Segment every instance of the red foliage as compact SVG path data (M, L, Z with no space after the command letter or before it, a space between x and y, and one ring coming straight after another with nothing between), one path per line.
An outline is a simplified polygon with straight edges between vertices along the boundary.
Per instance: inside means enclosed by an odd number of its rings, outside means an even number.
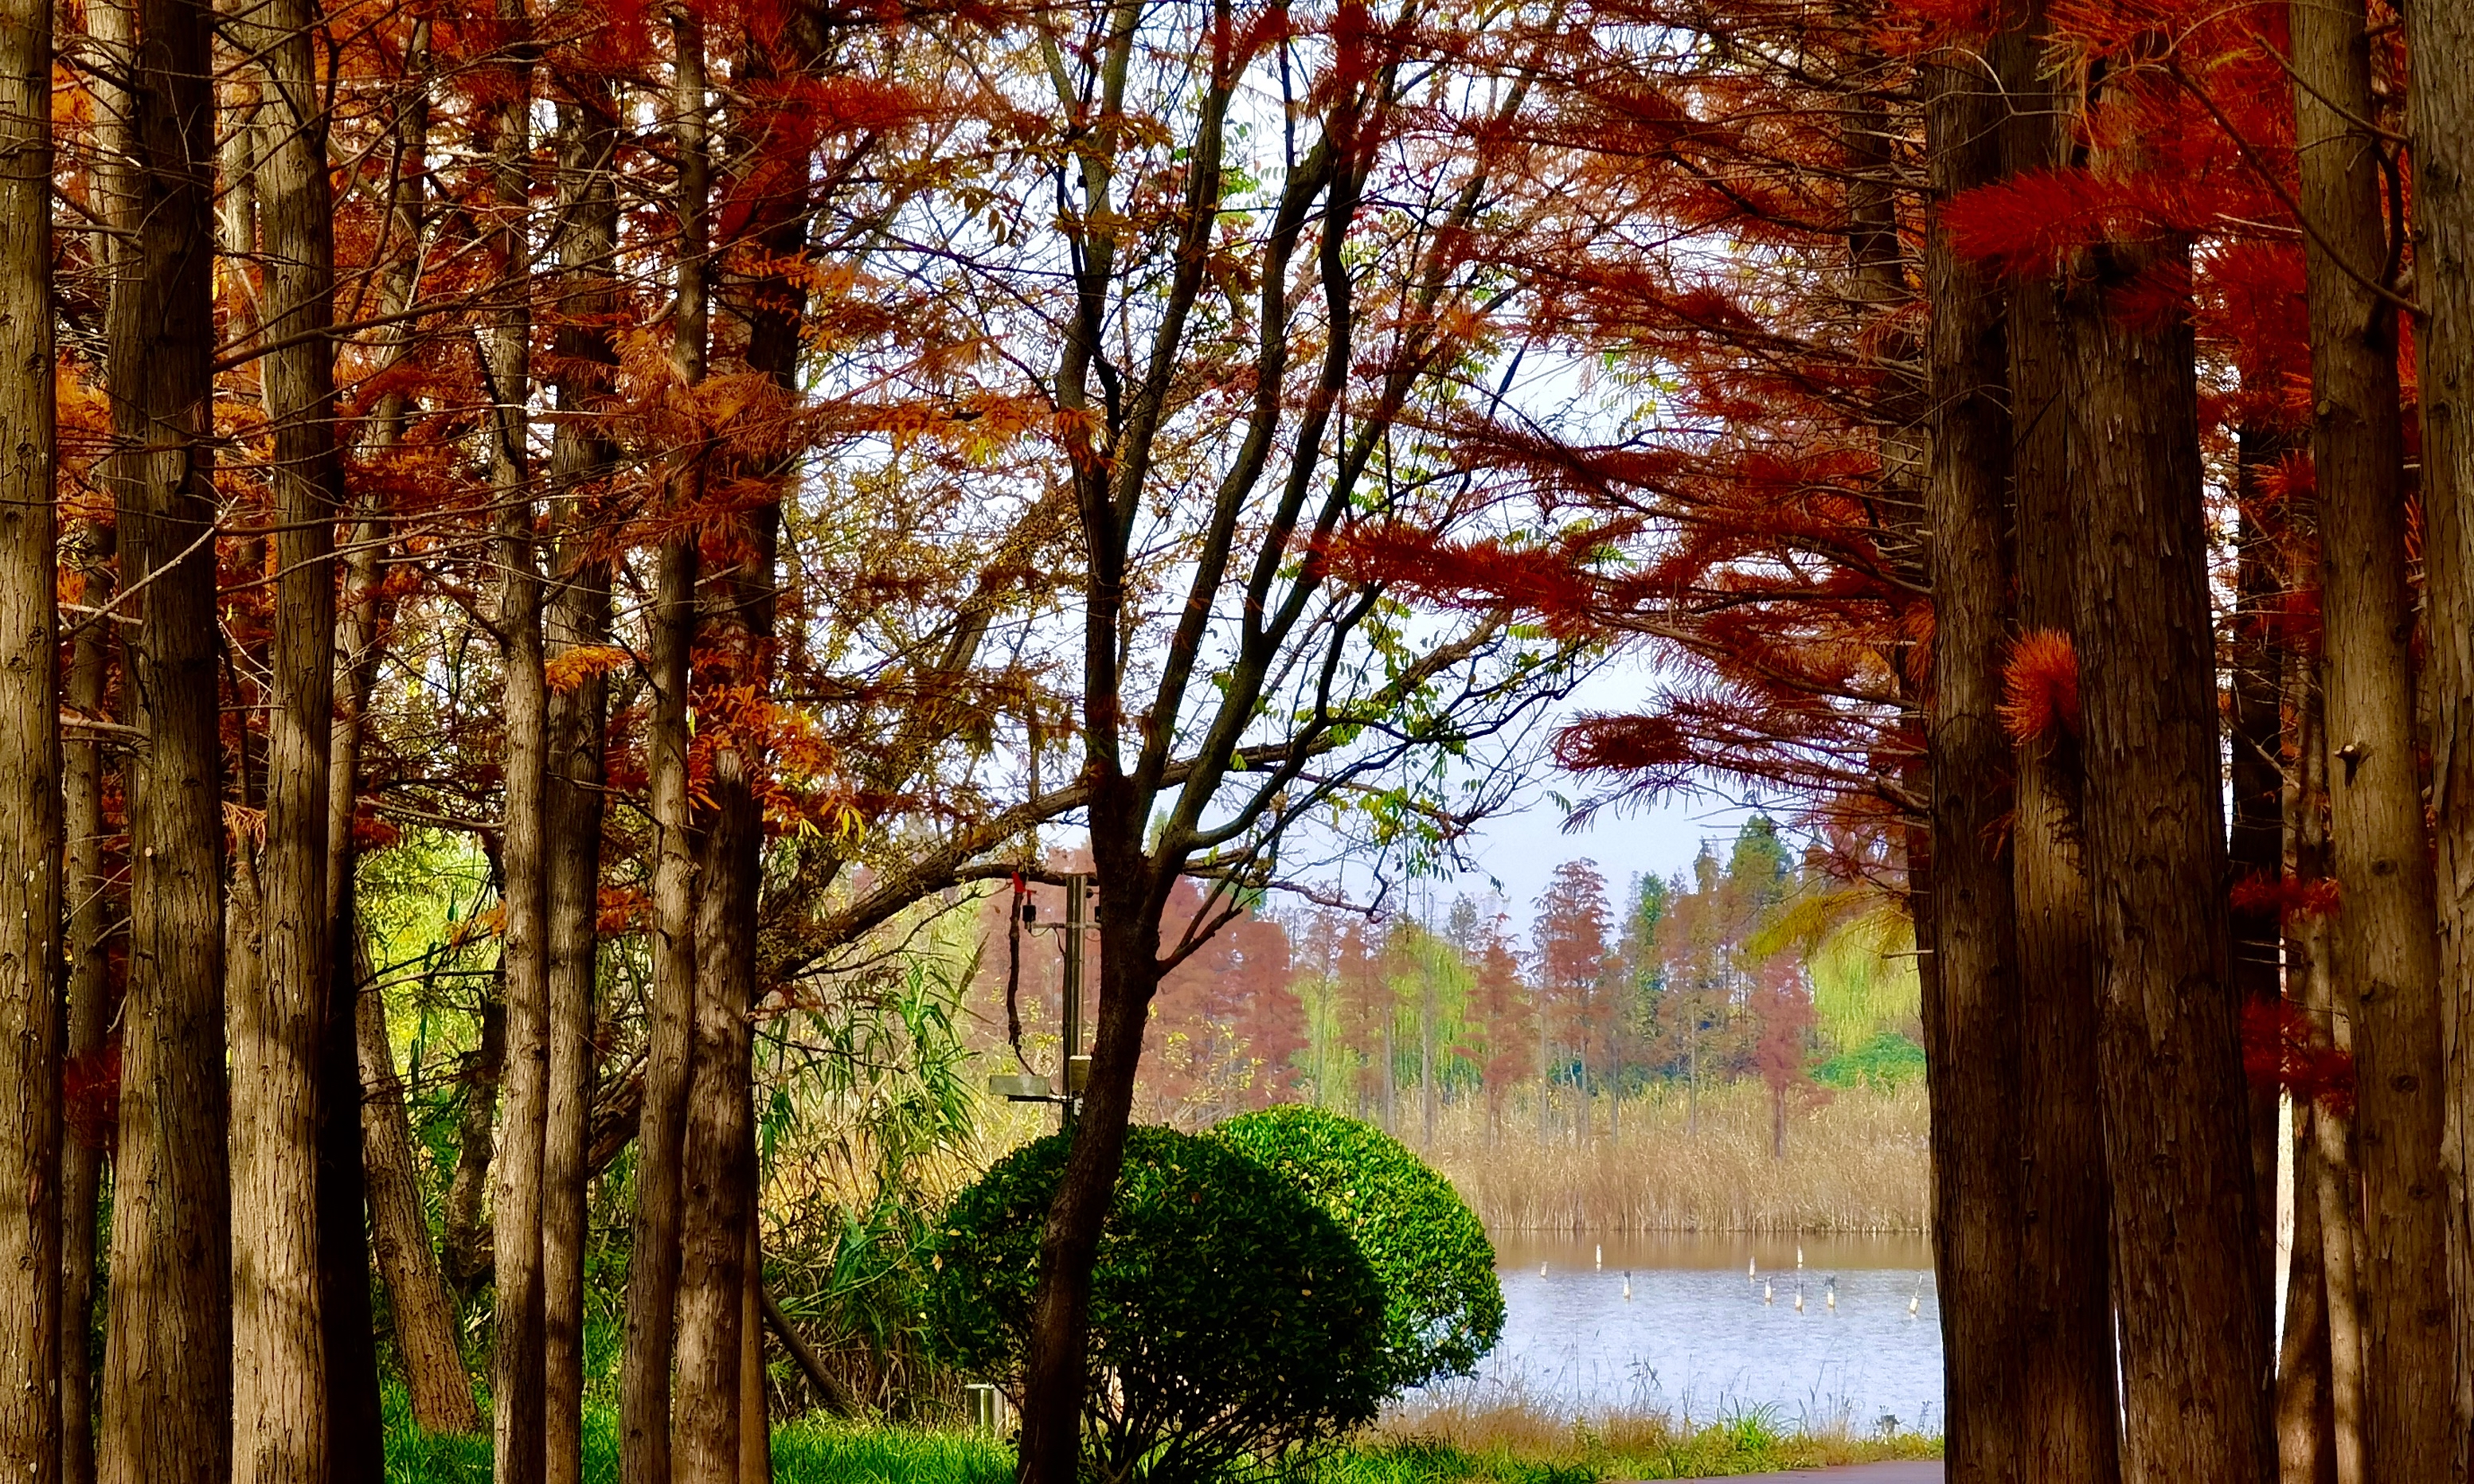
M2302 1007L2284 1000L2246 1003L2243 1010L2241 1033L2245 1075L2257 1085L2277 1085L2299 1102L2316 1103L2340 1115L2351 1115L2356 1095L2352 1054L2328 1045Z
M2297 879L2288 876L2269 877L2254 874L2237 880L2229 889L2229 907L2238 912L2267 912L2273 910L2287 925L2332 916L2340 906L2340 885L2335 878Z
M115 1033L94 1051L66 1058L61 1070L64 1123L69 1135L85 1147L109 1149L115 1145L122 1069L120 1036Z
M2004 698L1999 710L2001 722L2014 741L2024 743L2052 736L2057 728L2075 739L2081 727L2078 665L2071 637L2053 630L2035 630L2018 637L2004 669Z

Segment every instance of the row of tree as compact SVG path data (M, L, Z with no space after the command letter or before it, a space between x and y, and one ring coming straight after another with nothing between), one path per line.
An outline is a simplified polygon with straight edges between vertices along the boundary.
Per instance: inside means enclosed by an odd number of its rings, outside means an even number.
M1586 645L1489 614L1427 619L1327 554L1361 523L1492 530L1528 520L1526 496L1458 469L1455 426L1493 417L1467 382L1518 323L1519 297L1467 243L1534 232L1554 192L1506 154L1503 128L1538 104L1526 41L1465 13L1152 2L918 10L813 0L500 0L489 7L24 0L0 9L0 1463L27 1479L316 1481L380 1476L369 1250L375 1234L402 1355L443 1356L423 1419L456 1421L452 1327L408 1338L437 1281L380 982L487 963L449 1200L449 1278L485 1306L497 1477L579 1477L588 1199L617 1193L629 1211L619 1406L621 1472L644 1484L764 1475L755 1198L757 1023L804 1014L833 1027L938 895L1041 868L1039 827L1081 830L1099 877L1095 1065L1042 1259L1025 1406L1024 1472L1058 1484L1075 1474L1090 1270L1162 976L1244 947L1213 934L1298 869L1279 842L1308 814L1391 857L1424 855L1502 798L1531 714L1571 681ZM458 924L426 966L379 961L358 892L385 885Z
M1540 437L1506 444L1505 464L1546 471L1595 522L1558 543L1370 544L1360 559L1452 604L1515 603L1564 630L1635 634L1657 645L1675 682L1654 706L1571 728L1558 751L1625 792L1723 776L1802 795L1841 873L1905 895L1922 951L1953 1479L2462 1478L2474 1464L2474 1192L2453 1135L2474 1107L2466 1038L2474 842L2474 459L2461 401L2474 382L2473 14L2462 5L2319 0L2190 9L2130 1L1937 0L1904 7L1638 5L1599 84L1595 142L1630 186L1635 252L1571 254L1559 274L1572 322L1620 348L1634 378L1621 420L1586 449ZM2279 1080L2297 1090L2298 1251L2276 1336L2272 1238Z

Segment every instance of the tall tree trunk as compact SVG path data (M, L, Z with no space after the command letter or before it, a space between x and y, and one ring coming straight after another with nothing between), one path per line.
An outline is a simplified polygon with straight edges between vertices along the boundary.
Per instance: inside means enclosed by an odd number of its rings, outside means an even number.
M739 1472L740 1484L769 1484L773 1478L766 1380L763 1342L764 1324L761 1220L751 1219L747 1226L740 1328L741 1337ZM750 1190L757 1189L752 1167L747 1178Z
M110 1261L109 1326L97 1457L101 1484L227 1484L230 1458L230 1193L226 1151L221 793L215 605L211 276L211 183L210 10L199 0L138 0L133 45L128 216L138 234L111 303L109 370L124 588L144 581L135 629L126 636L133 721L147 738L130 765L131 929Z
M276 0L234 19L230 29L263 79L262 150L255 164L263 239L260 334L280 345L258 362L271 433L277 573L260 912L263 972L241 980L253 992L230 1004L234 1478L264 1484L323 1484L327 1476L327 1356L320 1301L317 1177L321 1051L332 981L327 890L334 627L333 523L342 511L342 471L335 443L332 365L333 197L327 170L324 101L315 66L317 12L312 0Z
M607 683L605 670L592 666L555 690L548 701L547 833L558 843L547 864L548 1102L544 1171L545 1459L548 1484L577 1484L581 1480L588 1131L593 1075ZM555 337L561 419L553 438L551 477L559 532L546 630L550 661L607 646L611 627L610 567L599 547L611 447L592 422L611 391L618 355L612 338L617 216L611 172L617 123L607 84L571 74L563 78L560 109L561 303Z
M0 443L11 454L0 479L0 1466L12 1477L52 1484L60 1471L61 1072L62 1026L57 1000L62 860L61 747L59 724L53 319L50 228L52 8L48 0L10 0L0 11Z
M506 1019L504 1095L492 1203L495 1288L493 1381L495 1477L498 1484L541 1484L544 1469L543 1179L547 1109L547 998L545 921L546 866L546 697L542 634L542 605L528 453L530 252L525 231L530 194L531 43L526 0L498 0L498 18L507 35L498 61L504 94L491 117L490 162L494 213L486 229L498 282L507 300L484 341L484 367L493 412L488 425L501 583L496 616L503 671L504 777L502 850L503 957Z
M2419 0L2401 8L2413 69L2408 100L2413 171L2415 293L2426 314L2416 354L2421 413L2428 656L2424 677L2431 730L2431 807L2437 833L2437 890L2447 1125L2443 1150L2448 1190L2449 1279L2456 1349L2453 1472L2462 1478L2474 1465L2466 1450L2474 1432L2474 1177L2466 1151L2474 1140L2474 9L2438 0Z
M480 1423L457 1338L454 1314L431 1248L401 1081L397 1073L382 993L374 985L355 1002L356 1047L366 1096L363 1158L377 1261L389 1294L398 1351L405 1372L415 1421L428 1432L458 1435L478 1432Z
M2161 324L2126 320L2112 298L2124 283L2188 275L2189 248L2177 240L2105 243L2083 254L2066 307L2080 530L2077 644L2085 730L2087 853L2102 996L2100 1084L2113 1193L2114 1291L2122 1321L2124 1474L2135 1484L2256 1481L2272 1471L2271 1355L2258 1301L2253 1241L2260 1207L2251 1174L2237 1010L2229 982L2219 723L2193 337L2187 314ZM2138 169L2135 142L2097 149L2098 173Z
M1990 272L1957 256L1938 220L1938 207L1958 193L1995 181L2001 169L1999 111L1974 59L1936 54L1926 64L1928 152L1933 210L1926 256L1926 290L1932 320L1928 353L1933 438L1925 489L1934 620L1933 698L1928 720L1938 1029L1928 1060L1932 1112L1933 1233L1948 1382L1946 1469L1960 1484L1991 1484L2017 1478L2014 1360L2008 1296L2018 1273L2016 940L2011 862L2000 824L2010 813L2010 747L1998 717L2008 620L2006 467L2010 445L2001 294ZM1783 1088L1774 1089L1774 1156L1783 1156Z
M695 848L688 786L688 693L695 627L698 547L692 533L669 536L659 553L652 626L652 704L647 734L650 803L657 833L653 893L654 937L648 1055L638 1136L637 1192L621 1386L621 1477L625 1484L667 1484L671 1475L671 1372L679 1269L684 1142L696 1004ZM677 274L673 357L683 382L691 387L703 378L709 328L706 230L709 192L703 30L694 12L685 9L673 20L675 83L671 125L679 169ZM691 510L702 497L703 450L691 449L673 474L673 509Z
M2074 726L2020 744L2015 761L2012 846L2021 1015L2019 1057L2021 1248L2018 1402L2024 1479L2039 1484L2109 1484L2120 1476L2117 1351L2108 1247L2110 1199L2098 1098L2098 1001L2081 824L2082 758ZM2077 588L2066 346L2054 283L2045 277L2025 277L2011 285L2007 332L2013 447L2014 559L2019 625L2023 632L2067 633L2074 625ZM1993 51L1998 78L2012 103L2002 127L2005 174L2050 168L2060 162L2064 133L2045 49L2042 0L2009 6Z
M2445 1116L2434 874L2425 840L2411 649L2415 614L2408 580L2395 311L2363 283L2389 260L2379 144L2367 121L2376 109L2362 0L2298 0L2290 9L2316 415L2312 442L2318 490L2331 857L2340 890L2336 972L2356 988L2357 1125L2365 1199L2365 1465L2374 1479L2438 1478L2453 1472L2453 1354L2446 1305L2433 1280L2447 1265L2447 1226L2440 1147Z

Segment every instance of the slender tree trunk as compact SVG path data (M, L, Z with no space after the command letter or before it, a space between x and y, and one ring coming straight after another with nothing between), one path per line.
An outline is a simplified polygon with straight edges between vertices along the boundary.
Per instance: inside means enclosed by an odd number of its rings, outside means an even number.
M1078 1475L1080 1406L1087 1362L1089 1292L1099 1234L1120 1173L1145 1022L1158 983L1156 916L1145 923L1142 904L1149 894L1138 868L1124 870L1124 847L1102 856L1100 1000L1090 1073L1060 1187L1042 1233L1039 1284L1034 1296L1016 1474L1026 1484L1070 1484Z
M638 1139L637 1194L621 1388L621 1473L624 1484L667 1484L671 1475L671 1369L679 1269L684 1142L696 1001L695 849L688 791L688 691L695 620L698 552L693 536L673 536L660 550L652 628L652 708L648 730L651 810L658 834L653 890L654 941L648 1056ZM675 82L671 125L678 160L678 281L673 354L683 381L691 387L703 378L708 329L706 217L709 190L703 31L692 10L673 19ZM675 473L674 501L690 509L701 499L702 450L691 450Z
M91 1077L104 1051L110 995L108 942L111 912L103 802L104 761L101 743L89 736L65 745L62 782L67 912L65 1058ZM64 1484L93 1484L93 1417L96 1399L91 1350L105 1130L89 1126L63 1142L61 1187L62 1273L60 1404L61 1477ZM70 712L100 718L105 705L110 625L98 621L80 627L73 640L65 701ZM85 600L97 608L109 599L109 530L98 525L87 532Z
M2422 436L2427 658L2424 693L2430 716L2431 806L2437 836L2437 900L2447 1106L2443 1159L2448 1190L2449 1277L2456 1350L2453 1473L2462 1478L2474 1466L2467 1449L2474 1433L2474 9L2438 0L2419 0L2401 7L2413 72L2408 100L2413 165L2414 292L2425 313L2416 349Z
M1973 57L1934 56L1926 68L1928 148L1935 218L1926 251L1926 290L1932 319L1928 357L1935 426L1924 495L1932 534L1927 551L1934 609L1933 702L1928 722L1938 1031L1928 1063L1931 1098L1935 1253L1948 1382L1946 1469L1961 1484L2012 1480L2018 1475L2010 1293L2018 1270L2017 998L2012 864L2000 823L2011 814L2009 745L1999 719L2010 581L2004 548L2009 429L2001 296L1990 272L1959 258L1936 220L1939 203L1997 179L2001 166L1998 107ZM1774 1088L1774 1156L1783 1157L1783 1086Z
M324 102L315 63L317 11L311 0L273 0L231 22L232 39L249 53L262 82L262 152L254 163L263 239L260 333L281 345L257 363L272 436L277 585L260 908L263 972L241 979L252 991L229 1007L232 1051L231 1134L235 1484L323 1484L329 1474L326 1331L321 1310L318 1210L319 1073L332 976L327 890L335 614L332 526L342 510L342 470L335 444L332 366L333 196L327 171Z
M2318 1180L2313 1106L2305 1101L2294 1106L2292 1236L2288 1262L2285 1311L2277 1382L2276 1406L2280 1484L2335 1484L2338 1478L2329 1369L2329 1335L2318 1195Z
M50 228L52 8L48 0L11 0L0 10L0 444L12 454L0 478L0 1465L12 1477L51 1484L61 1470L59 1394L61 1338L61 1022L58 1003L62 857L61 746L59 723L53 321Z
M498 1484L541 1484L544 1473L543 1178L547 1116L546 854L545 799L547 749L541 594L527 447L530 318L524 300L531 255L522 226L529 208L531 83L529 22L524 0L498 0L498 19L508 32L499 65L505 95L493 115L490 153L494 216L487 229L499 284L510 300L485 338L484 363L493 413L488 424L501 582L496 618L504 675L503 958L506 1016L505 1088L492 1204L496 1298L493 1373L495 1477Z
M547 836L558 843L547 864L548 1100L544 1179L545 1455L548 1484L577 1484L582 1475L583 1345L589 1117L593 1075L607 683L605 670L593 667L557 688L548 700ZM551 475L559 531L547 624L550 662L608 645L611 624L610 566L599 546L611 449L592 421L613 390L617 354L612 339L617 216L611 171L616 120L607 85L582 76L562 78L560 164L562 300L556 335L561 420L554 434Z
M773 1477L766 1379L763 1341L764 1327L761 1221L751 1219L747 1227L740 1331L741 1337L740 1431L740 1484L769 1484ZM748 1176L749 1189L757 1189L752 1168Z
M2464 1471L2454 1450L2453 1351L2446 1306L2433 1281L2447 1266L2447 1216L2439 1154L2445 1115L2434 872L2426 844L2416 741L2412 646L2414 620L2401 489L2403 450L2394 310L2360 282L2389 260L2379 144L2366 122L2376 109L2362 0L2298 0L2290 9L2315 399L2313 449L2318 493L2331 857L2340 890L2336 968L2359 1006L2356 1121L2365 1196L2365 1465L2374 1479L2437 1478Z
M126 634L133 720L147 737L130 764L131 928L113 1205L107 1352L96 1456L101 1484L228 1484L231 1437L230 1228L223 1002L222 810L215 612L211 267L211 11L198 0L137 0L133 48L128 221L140 225L110 306L109 377L116 447L112 462L126 588L143 580L135 629Z
M2116 1340L2108 1251L2110 1202L2098 1102L2089 1092L2098 1083L2098 1001L2081 825L2082 762L2076 729L2067 727L2017 748L2011 834L2021 1009L2019 1063L2021 1254L2018 1392L2023 1478L2035 1484L2112 1484L2120 1475ZM2067 633L2074 624L2077 587L2066 353L2058 300L2051 280L2029 276L2011 284L2007 336L2010 364L2015 578L2020 630ZM2004 171L2012 175L2054 166L2061 158L2060 110L2045 58L2042 0L2011 6L1994 44L1997 76L2012 103L2003 123Z
M2323 1105L2309 1119L2323 1281L2321 1298L2327 1318L2332 1465L2339 1484L2365 1484L2364 1342L2358 1259L2362 1229L2350 1118ZM2328 869L2326 753L2317 659L2297 653L2289 656L2287 691L2295 727L2293 881L2306 886L2324 880ZM2353 1015L2339 1000L2346 987L2336 972L2334 925L2326 915L2314 913L2294 920L2287 943L2289 980L2296 985L2315 1035L2327 1047L2351 1051ZM2318 583L2316 531L2295 542L2293 583L2307 589Z
M2238 430L2236 502L2239 510L2235 629L2231 642L2230 828L2228 845L2230 882L2273 883L2282 873L2284 849L2280 666L2268 630L2283 573L2276 559L2280 523L2268 518L2261 475L2284 454L2286 438L2245 426ZM2279 1090L2273 1078L2250 1080L2246 1108L2253 1178L2263 1217L2253 1241L2262 1324L2273 1330L2277 1278L2276 1190L2278 1186ZM2228 899L2232 986L2244 1014L2275 1015L2282 993L2278 912L2272 904L2247 905Z
M505 1010L500 976L493 974L479 1006L477 1044L462 1071L466 1098L459 1117L457 1160L443 1204L441 1244L444 1272L464 1303L470 1304L492 1266L486 1199L496 1153L495 1132L498 1096L505 1064Z
M2272 1471L2271 1353L2258 1305L2254 1237L2260 1216L2250 1167L2237 1010L2229 983L2219 723L2193 338L2187 315L2163 325L2126 320L2111 298L2125 283L2189 273L2186 244L2152 241L2110 243L2085 252L2066 309L2081 543L2077 624L2087 768L2086 837L2102 999L2100 1083L2113 1192L2114 1291L2122 1325L2124 1475L2135 1484L2248 1484ZM2097 172L2137 169L2136 143L2097 150Z
M362 1160L364 1107L356 1055L355 1010L367 979L352 948L359 932L352 884L346 876L340 900L332 899L337 920L328 961L333 983L323 1000L319 1077L322 1114L317 1134L317 1231L320 1311L327 1363L327 1454L333 1484L382 1484L384 1476L383 1421L371 1294L372 1253L365 1218L366 1195Z
M405 1374L416 1423L432 1433L460 1435L477 1432L481 1424L457 1340L454 1313L431 1248L401 1082L396 1070L382 994L373 985L355 1004L356 1042L362 1081L367 1089L363 1158L377 1261L389 1294L398 1350Z

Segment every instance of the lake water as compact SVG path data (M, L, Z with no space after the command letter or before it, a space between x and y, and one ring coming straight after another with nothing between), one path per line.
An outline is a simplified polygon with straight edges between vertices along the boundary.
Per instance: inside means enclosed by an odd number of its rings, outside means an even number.
M1567 1414L1652 1410L1701 1423L1760 1410L1786 1425L1875 1431L1892 1417L1901 1430L1937 1431L1943 1424L1942 1350L1928 1248L1923 1238L1769 1237L1756 1235L1560 1237L1510 1234L1496 1241L1507 1317L1502 1340L1475 1376L1432 1389L1423 1399L1476 1403L1516 1399Z

